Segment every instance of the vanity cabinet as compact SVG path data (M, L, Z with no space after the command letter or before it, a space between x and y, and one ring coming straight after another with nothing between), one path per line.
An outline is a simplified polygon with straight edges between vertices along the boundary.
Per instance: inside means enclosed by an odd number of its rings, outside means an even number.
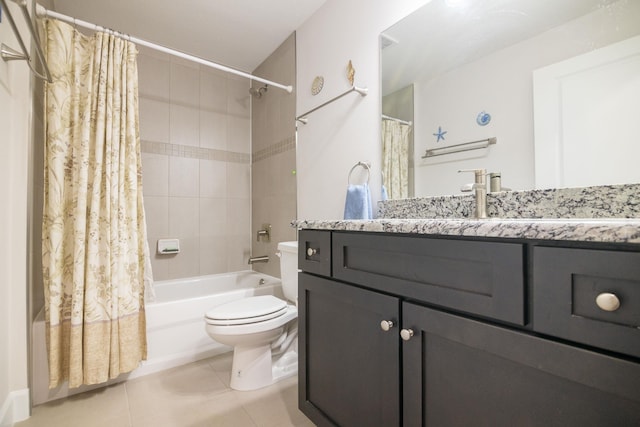
M313 249L300 254L299 297L299 399L300 409L318 426L492 426L640 426L640 362L634 353L640 338L635 306L640 291L640 252L624 251L542 246L539 242L469 239L376 233L301 230L299 248ZM609 289L622 298L622 320L597 314L587 301ZM567 326L572 317L594 317L620 331L609 338L601 331L577 333L583 325ZM552 286L563 289L564 295L546 295ZM324 262L323 274L306 270L308 263L317 269ZM567 306L580 307L568 315ZM324 252L324 259L311 259Z
M299 358L304 362L299 364L299 388L305 391L305 398L300 400L301 408L313 421L320 425L383 427L397 426L400 416L400 378L397 371L400 361L400 345L396 327L391 327L387 333L381 329L380 323L383 319L396 325L399 320L400 306L399 298L346 285L322 278L302 273L299 279L299 330L304 330L303 344L299 342Z
M403 426L466 426L507 427L514 426L569 427L640 426L640 366L636 363L531 335L518 331L404 302L402 324L413 331L414 336L403 344L403 362L401 368L403 379Z

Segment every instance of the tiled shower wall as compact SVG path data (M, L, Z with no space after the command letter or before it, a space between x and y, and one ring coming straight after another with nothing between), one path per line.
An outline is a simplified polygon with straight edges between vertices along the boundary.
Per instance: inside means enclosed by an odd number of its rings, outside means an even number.
M140 131L142 154L144 197L154 280L178 278L246 269L251 246L250 133L250 100L248 80L177 58L141 48L138 58L139 77ZM179 238L181 253L174 255L158 255L156 249L159 238Z
M296 230L289 225L297 217L296 200L296 159L295 94L271 87L261 98L253 98L252 106L252 252L254 256L269 255L269 262L252 264L255 270L274 276L280 277L279 259L276 255L277 242L297 240ZM265 60L252 74L284 84L295 85L295 34L293 34ZM271 242L257 241L256 233L264 224L271 224ZM258 82L253 82L253 87L257 88L263 85Z

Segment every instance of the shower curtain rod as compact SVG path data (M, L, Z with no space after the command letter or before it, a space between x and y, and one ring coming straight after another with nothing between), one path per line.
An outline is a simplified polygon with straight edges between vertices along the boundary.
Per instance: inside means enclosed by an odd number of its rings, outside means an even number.
M383 114L381 115L382 119L385 119L398 122L405 125L412 126L412 121L407 121L397 118Z
M50 17L73 25L78 26L92 30L105 32L143 46L204 65L213 68L263 83L285 90L290 94L294 88L290 85L283 85L251 74L182 52L150 42L94 24L68 16L49 10L36 3L36 15L39 17Z

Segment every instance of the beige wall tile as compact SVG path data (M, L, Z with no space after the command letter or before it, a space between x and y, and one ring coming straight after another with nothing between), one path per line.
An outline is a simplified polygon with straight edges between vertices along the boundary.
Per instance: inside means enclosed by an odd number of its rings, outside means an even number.
M169 192L168 186L169 182L169 157L165 155L143 152L141 155L142 160L143 178L143 192L145 196L168 196Z
M227 248L228 244L228 238L225 236L200 236L200 249L199 253L200 259L200 274L215 274L228 272L228 267L229 256Z
M169 141L173 144L187 145L196 147L200 145L200 123L199 119L200 115L198 108L183 106L184 105L171 104L170 111L170 136Z
M200 257L199 256L199 237L185 237L180 239L180 253L175 255L170 255L168 271L168 278L171 279L192 277L200 275L199 266Z
M169 130L170 114L170 104L163 102L143 97L140 97L139 102L140 139L159 142L169 142L170 134Z
M250 200L251 194L251 176L250 165L237 163L227 163L227 193L230 198L242 198Z
M199 236L199 199L196 197L171 197L169 200L169 236L178 238L195 237Z
M196 159L170 156L169 161L169 195L173 197L197 197L199 194L199 160Z
M228 116L227 141L227 150L235 152L247 153L251 153L251 124L249 118L232 116Z
M200 197L213 198L226 198L228 194L227 187L227 168L229 164L225 162L206 160L200 160L200 168L199 172L200 176L199 191Z
M225 236L227 233L227 222L234 219L232 217L228 217L227 204L227 199L221 198L200 198L199 229L199 235L206 237Z
M145 76L139 80L139 94L142 96L148 96L160 100L164 100L168 102L170 98L170 61L165 58L160 58L142 53L138 55L138 72L139 76Z
M200 147L213 148L211 149L226 150L227 148L227 118L228 120L227 114L203 110L200 110L200 131L199 135L200 141Z
M159 255L157 252L157 243L158 239L169 237L167 235L157 236L153 236L149 234L148 237L151 261L152 271L154 281L167 280L169 279L169 262L171 258L177 255Z
M144 196L144 203L147 228L147 234L150 236L168 236L169 232L169 198L166 196Z
M227 78L226 73L218 72L215 70L206 69L202 68L200 72L200 92L199 94L200 106L202 110L226 114L227 110Z
M251 112L251 105L249 89L250 85L247 79L231 75L228 75L227 86L228 95L227 100L227 112L229 115L247 118L250 118Z
M190 62L184 63L172 58L172 62L170 66L170 98L172 103L181 104L195 108L199 108L199 79L200 75L198 65Z

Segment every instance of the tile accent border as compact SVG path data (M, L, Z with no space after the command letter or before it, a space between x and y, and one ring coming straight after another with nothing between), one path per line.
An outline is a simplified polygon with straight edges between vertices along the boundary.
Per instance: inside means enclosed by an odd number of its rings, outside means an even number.
M151 141L141 140L141 151L145 153L160 154L176 157L196 158L202 160L212 160L236 163L241 163L246 164L250 163L250 154L221 150L192 146L166 143Z
M263 160L276 155L296 148L296 139L295 135L293 135L267 147L263 149L257 151L252 154L252 163L256 163Z

